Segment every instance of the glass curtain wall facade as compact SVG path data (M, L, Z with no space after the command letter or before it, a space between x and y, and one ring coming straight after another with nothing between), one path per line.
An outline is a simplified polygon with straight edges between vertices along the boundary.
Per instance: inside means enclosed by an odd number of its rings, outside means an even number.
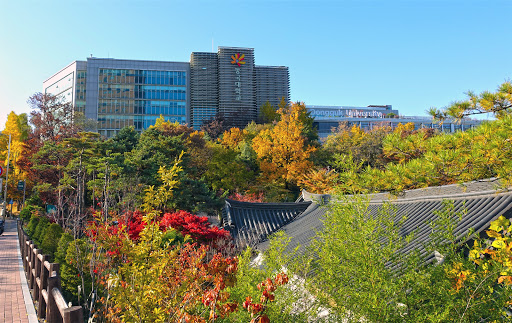
M98 119L100 134L110 137L115 132L127 126L134 126L136 130L140 131L154 125L157 119L161 114L167 120L173 122L186 123L187 75L185 71L156 71L125 69L99 69Z
M85 89L86 67L86 62L82 61L75 61L67 66L57 73L43 82L43 93L61 97L66 102L72 103L76 111L84 113L85 109Z
M98 131L102 136L111 137L121 129L127 126L132 126L139 132L155 124L157 117L163 116L165 120L184 124L188 122L189 91L188 87L189 69L189 63L109 59L93 58L88 58L87 63L86 96L85 113L86 117L98 121Z
M77 70L76 86L75 95L75 110L80 112L83 114L85 113L85 109L86 85L86 71L85 69L83 70Z

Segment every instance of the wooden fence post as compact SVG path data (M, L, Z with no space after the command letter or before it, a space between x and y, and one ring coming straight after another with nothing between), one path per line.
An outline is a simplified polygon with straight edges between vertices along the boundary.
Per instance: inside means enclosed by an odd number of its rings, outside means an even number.
M20 252L22 259L23 267L25 271L25 247L24 249L25 243L25 235L22 229L21 224L19 224L18 234L19 236L19 244Z
M64 313L63 322L66 323L83 323L83 308L80 306L73 306L65 309L63 315Z
M38 262L37 256L41 251L41 249L36 249L34 245L34 249L32 249L31 276L31 286L30 286L34 293L36 292L37 286L36 278L37 278L36 272L37 264L37 260Z
M24 249L24 257L23 262L24 260L25 275L28 279L27 273L29 270L28 265L29 267L29 260L28 262L29 257L29 253L28 250L30 243L31 242L27 239L25 242Z
M29 278L28 276L29 284L29 288L33 290L34 288L35 278L33 274L34 264L35 264L34 257L34 250L35 246L34 243L31 243L28 252L29 250L29 268L28 272Z
M34 277L34 282L35 280L34 287L33 298L35 299L39 299L40 289L41 283L40 279L41 261L40 256L42 256L41 251L41 249L36 249L34 250L35 254Z
M41 274L40 275L40 290L38 300L38 307L37 311L40 318L45 318L46 316L46 303L44 299L42 291L46 289L47 289L48 283L49 272L45 265L45 263L48 259L48 255L42 255L41 265L40 270Z
M50 266L48 281L47 289L48 295L48 303L46 309L46 321L49 323L58 323L62 322L61 315L54 297L52 291L55 288L60 289L60 278L58 273L59 265L53 262Z

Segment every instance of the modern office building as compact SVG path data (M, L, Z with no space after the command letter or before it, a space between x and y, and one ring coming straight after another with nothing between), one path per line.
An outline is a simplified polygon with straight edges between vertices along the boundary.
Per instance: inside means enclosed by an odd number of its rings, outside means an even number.
M110 59L90 57L85 61L75 61L43 82L43 92L61 96L74 105L76 110L84 113L85 117L98 122L98 132L109 138L125 126L134 126L136 130L141 131L154 124L157 118L161 115L167 120L188 124L196 129L220 112L236 126L245 126L249 121L257 119L259 106L267 101L276 105L283 97L287 103L290 99L288 68L283 66L255 66L254 48L219 47L217 53L203 52L193 52L190 57L190 62L176 62Z
M336 106L323 106L307 105L306 107L310 114L315 119L314 125L318 130L320 137L326 137L332 132L333 128L338 127L340 123L345 123L348 127L356 125L368 131L376 127L385 126L396 128L398 124L414 123L415 129L428 128L437 129L444 132L450 132L463 131L477 126L482 122L481 120L465 119L460 122L456 122L452 120L446 120L441 124L433 121L432 117L422 116L404 116L399 114L398 110L393 109L391 105L370 105L366 107Z

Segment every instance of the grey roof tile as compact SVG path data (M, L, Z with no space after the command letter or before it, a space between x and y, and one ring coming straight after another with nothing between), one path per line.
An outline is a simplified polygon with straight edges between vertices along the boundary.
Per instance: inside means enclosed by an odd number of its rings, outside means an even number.
M227 199L223 212L223 221L225 228L229 230L232 236L236 241L246 245L253 245L262 241L301 214L313 203L311 202L287 203L255 203L235 201Z
M422 190L423 192L408 192L403 197L395 198L385 197L381 194L379 199L374 198L369 202L368 213L372 216L376 216L384 202L388 201L396 207L396 213L395 222L400 221L405 215L406 219L401 227L400 234L404 237L414 232L413 240L400 251L408 253L414 250L418 251L425 260L430 261L434 256L424 249L425 244L429 242L432 231L431 223L437 219L435 212L443 209L443 200L450 200L454 201L454 207L452 220L456 223L455 232L459 244L465 243L471 229L476 235L489 228L490 222L502 215L512 219L512 190L489 190L489 183L485 185L478 183L477 188L485 188L484 192L473 189L468 192L462 192L452 185L447 188L440 187L433 190ZM301 252L310 245L317 231L323 228L323 218L329 210L328 206L312 203L305 211L295 217L292 221L281 228L291 239L288 250L292 250L298 246ZM303 192L303 201L330 200L330 203L342 203L334 200L329 195L316 195ZM261 250L268 248L268 240L263 239L256 247ZM465 210L464 216L460 220L457 214ZM429 195L424 192L434 193L437 195Z

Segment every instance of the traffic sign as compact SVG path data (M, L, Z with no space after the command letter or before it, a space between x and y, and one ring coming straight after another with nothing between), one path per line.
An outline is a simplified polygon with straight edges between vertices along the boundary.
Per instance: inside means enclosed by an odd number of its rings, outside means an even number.
M3 175L4 170L2 166L0 166L0 176Z
M19 182L18 180L17 188L19 191L23 191L25 186L25 182L21 180Z

